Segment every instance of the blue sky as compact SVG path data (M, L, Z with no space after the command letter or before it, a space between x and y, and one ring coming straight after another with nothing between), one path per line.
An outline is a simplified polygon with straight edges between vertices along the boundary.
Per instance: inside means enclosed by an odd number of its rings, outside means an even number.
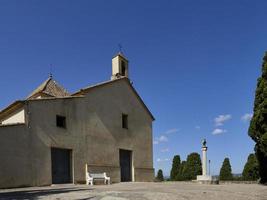
M217 174L224 158L229 156L234 173L241 173L249 152L253 151L254 144L247 135L247 129L249 125L249 116L252 112L256 80L259 75L263 55L266 49L267 20L267 2L262 0L256 1L237 0L213 1L202 0L166 1L100 1L68 1L64 0L52 1L29 0L23 1L1 0L0 5L0 66L1 72L0 91L0 110L16 99L23 99L43 81L47 78L52 63L54 78L72 92L88 85L109 79L111 74L111 59L118 51L118 43L122 44L124 53L130 61L130 77L136 88L155 117L154 128L154 166L156 170L162 168L165 175L169 174L172 159L175 154L179 154L183 160L191 152L200 152L202 138L206 138L209 149L208 156L211 161L211 173ZM247 113L246 120L240 120Z

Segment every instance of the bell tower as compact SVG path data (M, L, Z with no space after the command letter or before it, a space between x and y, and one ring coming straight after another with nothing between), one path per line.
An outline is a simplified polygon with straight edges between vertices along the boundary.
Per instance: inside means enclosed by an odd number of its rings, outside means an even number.
M124 55L120 52L114 57L113 56L112 63L112 73L111 80L117 79L123 77L127 77L127 79L129 75L128 62L128 61Z

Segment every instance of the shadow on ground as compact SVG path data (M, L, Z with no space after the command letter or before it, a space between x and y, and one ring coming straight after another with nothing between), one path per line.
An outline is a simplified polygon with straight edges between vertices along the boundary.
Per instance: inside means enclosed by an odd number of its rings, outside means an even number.
M34 190L20 191L6 192L0 193L0 200L34 200L40 197L46 197L50 195L60 194L65 193L73 192L86 191L93 190L91 189L86 189L68 188L61 188L57 189L52 189L38 190ZM89 198L79 199L80 200L88 200L93 198L95 197L87 197Z

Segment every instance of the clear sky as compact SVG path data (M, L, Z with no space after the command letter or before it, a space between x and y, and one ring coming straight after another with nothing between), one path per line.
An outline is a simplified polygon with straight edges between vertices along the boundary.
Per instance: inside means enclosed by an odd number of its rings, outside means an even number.
M201 152L201 138L207 138L208 156L211 161L211 172L217 175L225 156L229 157L234 174L242 172L243 167L249 153L253 152L253 142L247 135L250 114L252 113L255 87L257 78L260 74L260 69L263 55L266 49L267 37L267 1L226 0L222 1L204 0L195 1L191 0L131 1L120 0L74 1L61 0L53 1L30 0L24 1L0 0L0 67L1 71L0 91L0 110L17 99L23 99L36 87L47 78L52 63L54 78L71 92L97 82L108 80L111 75L111 59L118 51L118 43L122 44L124 53L130 61L130 79L134 82L134 86L154 115L156 119L154 123L154 166L156 170L162 168L165 175L169 175L172 159L175 154L179 154L184 161L190 152ZM241 119L246 114L245 118Z

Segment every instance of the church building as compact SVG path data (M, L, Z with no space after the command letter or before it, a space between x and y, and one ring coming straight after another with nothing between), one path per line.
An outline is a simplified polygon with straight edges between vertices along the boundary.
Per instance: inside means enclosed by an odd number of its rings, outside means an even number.
M89 173L107 173L113 183L127 181L153 181L154 176L153 159L153 137L152 128L153 116L138 94L129 79L128 59L120 52L112 60L112 73L111 80L83 88L72 94L68 92L50 76L47 80L31 93L26 99L16 101L0 112L0 188L5 188L29 186L40 186L65 183L85 183L85 167L87 163Z

